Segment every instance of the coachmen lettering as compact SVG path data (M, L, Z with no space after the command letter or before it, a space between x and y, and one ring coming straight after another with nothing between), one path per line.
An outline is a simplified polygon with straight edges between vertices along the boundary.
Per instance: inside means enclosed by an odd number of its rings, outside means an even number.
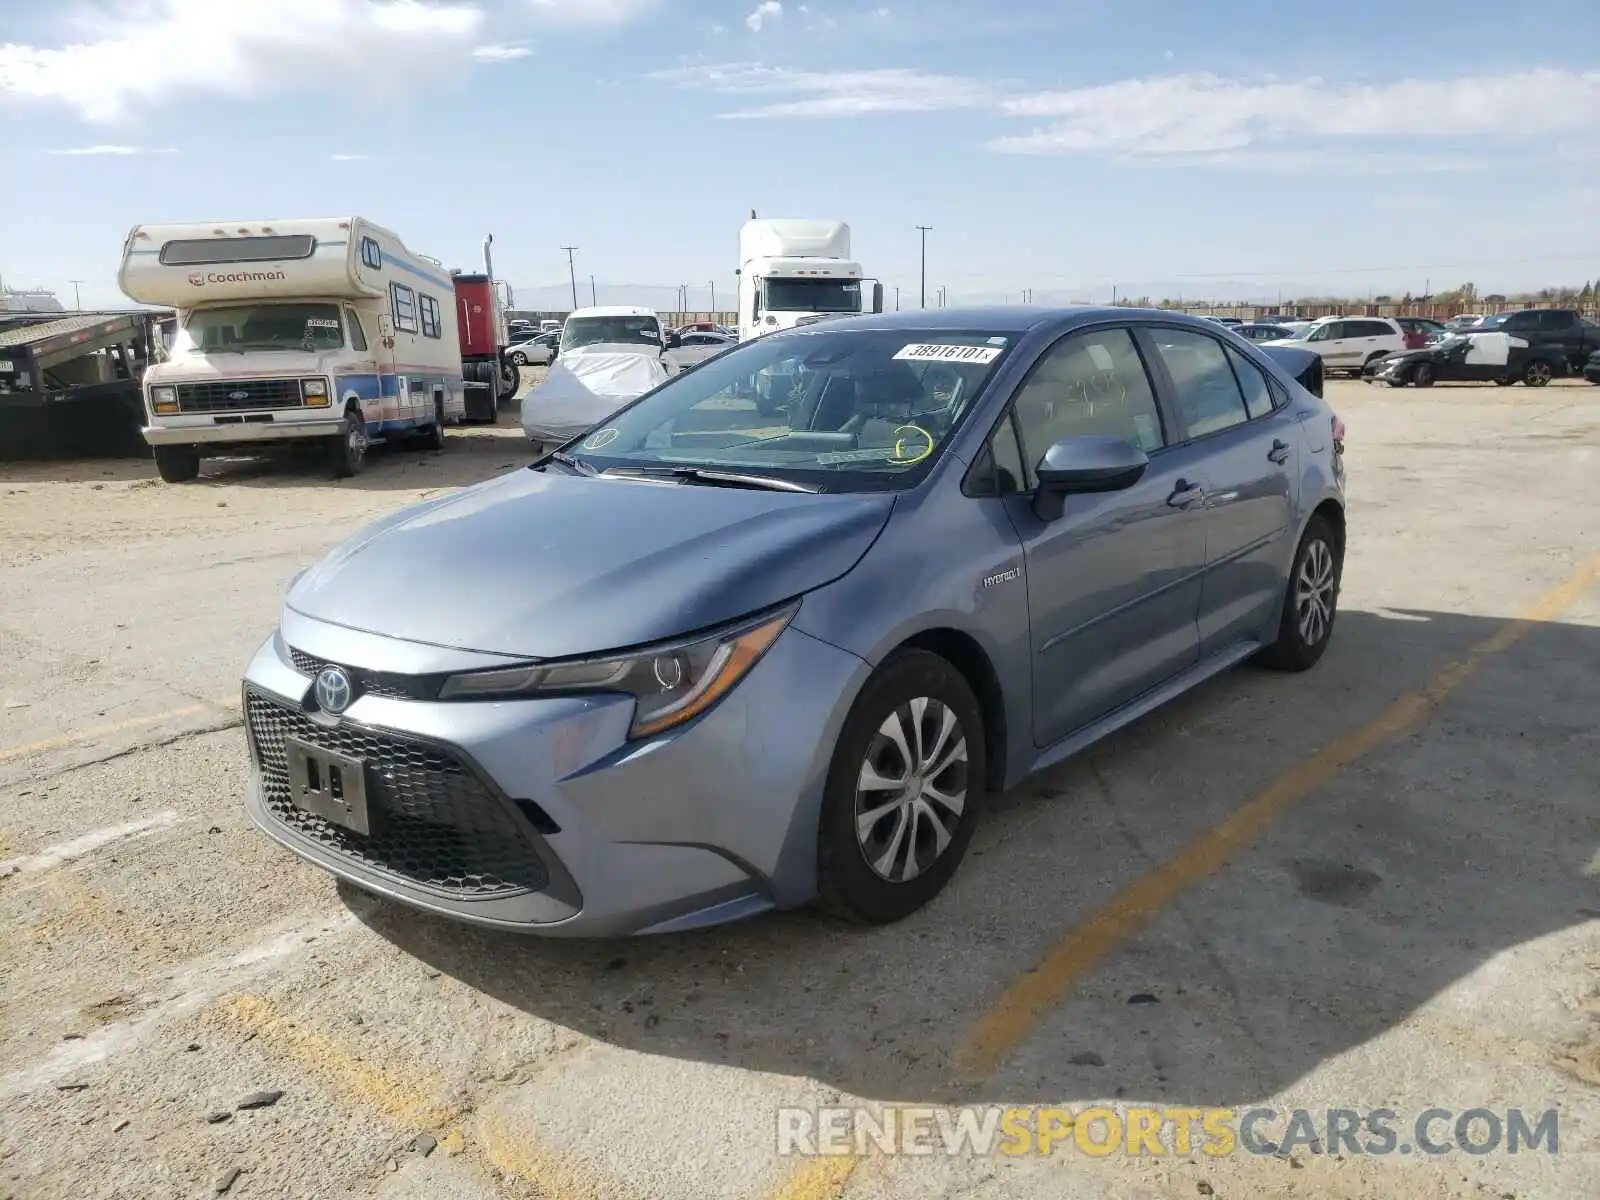
M188 281L196 287L203 286L208 283L240 283L278 281L286 278L286 274L281 270L266 272L211 272L207 273L193 272L188 275Z

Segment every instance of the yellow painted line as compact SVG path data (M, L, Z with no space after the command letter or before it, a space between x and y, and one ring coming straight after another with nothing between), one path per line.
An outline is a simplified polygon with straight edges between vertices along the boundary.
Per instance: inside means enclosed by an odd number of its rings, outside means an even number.
M623 1200L617 1183L585 1167L542 1150L500 1114L489 1113L479 1117L474 1130L484 1161L505 1183L518 1192L544 1200Z
M1399 697L1375 720L1333 742L1296 766L1166 862L1130 885L1051 948L1028 972L1010 985L973 1027L957 1056L957 1082L983 1079L1032 1033L1039 1020L1067 995L1082 978L1179 895L1225 867L1231 859L1259 837L1286 809L1321 788L1358 759L1425 724L1436 708L1489 658L1510 648L1572 604L1600 574L1600 555L1596 555L1586 566L1416 690Z
M226 701L191 706L92 727L33 742L0 749L0 763L61 749L112 735L157 725L170 721L205 713L214 708L230 712L238 710L238 698L231 698Z
M336 1093L396 1125L413 1130L437 1133L454 1123L463 1112L459 1107L439 1098L446 1090L435 1080L373 1065L336 1041L290 1019L269 1001L247 994L228 997L211 1013L212 1018L237 1030L254 1034L269 1049L293 1060Z
M835 1200L842 1195L863 1160L855 1155L822 1157L810 1159L770 1195L770 1200Z

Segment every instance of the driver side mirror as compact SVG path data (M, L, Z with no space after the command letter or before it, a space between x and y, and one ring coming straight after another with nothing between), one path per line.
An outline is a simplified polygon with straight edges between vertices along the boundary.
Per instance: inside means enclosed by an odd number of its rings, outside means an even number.
M680 335L676 333L667 333L664 344L666 349L674 349L681 348L682 344L682 339Z
M1138 482L1148 468L1148 457L1139 446L1123 438L1096 435L1061 438L1048 448L1035 470L1038 482L1033 501L1034 514L1042 521L1053 521L1062 517L1066 495L1104 493L1123 490Z

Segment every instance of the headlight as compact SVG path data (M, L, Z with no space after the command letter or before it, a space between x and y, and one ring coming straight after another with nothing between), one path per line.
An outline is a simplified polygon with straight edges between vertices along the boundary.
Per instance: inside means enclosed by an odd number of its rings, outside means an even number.
M153 411L157 413L174 413L178 411L178 404L176 399L175 388L171 386L156 386L151 388L151 402Z
M630 654L455 675L446 680L440 692L441 700L599 692L631 694L637 702L629 737L649 737L693 719L726 695L760 659L791 620L799 606L795 603L776 615L768 615L701 637L643 649Z
M304 402L310 406L324 406L328 403L327 384L325 380L320 378L301 379L301 388Z

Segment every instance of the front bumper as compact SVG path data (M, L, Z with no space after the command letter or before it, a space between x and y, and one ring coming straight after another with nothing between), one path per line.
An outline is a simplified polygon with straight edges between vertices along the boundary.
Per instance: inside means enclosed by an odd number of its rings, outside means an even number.
M694 722L653 740L627 742L632 700L607 696L448 702L402 699L381 685L361 695L361 671L461 670L464 655L448 651L449 665L419 663L430 651L410 646L401 665L392 641L287 614L283 630L260 647L243 682L253 769L247 807L259 827L293 852L364 889L423 910L484 926L555 936L610 936L683 930L804 902L814 896L816 831L825 776L844 713L870 669L864 661L790 627L726 699ZM349 834L288 804L280 746L283 732L364 758L376 838ZM337 719L313 711L311 671L321 662L339 663L358 675L358 699Z
M342 432L342 415L336 412L332 418L325 416L313 420L299 419L248 420L225 423L164 426L144 426L142 433L148 445L195 445L253 443L302 438L338 437Z

